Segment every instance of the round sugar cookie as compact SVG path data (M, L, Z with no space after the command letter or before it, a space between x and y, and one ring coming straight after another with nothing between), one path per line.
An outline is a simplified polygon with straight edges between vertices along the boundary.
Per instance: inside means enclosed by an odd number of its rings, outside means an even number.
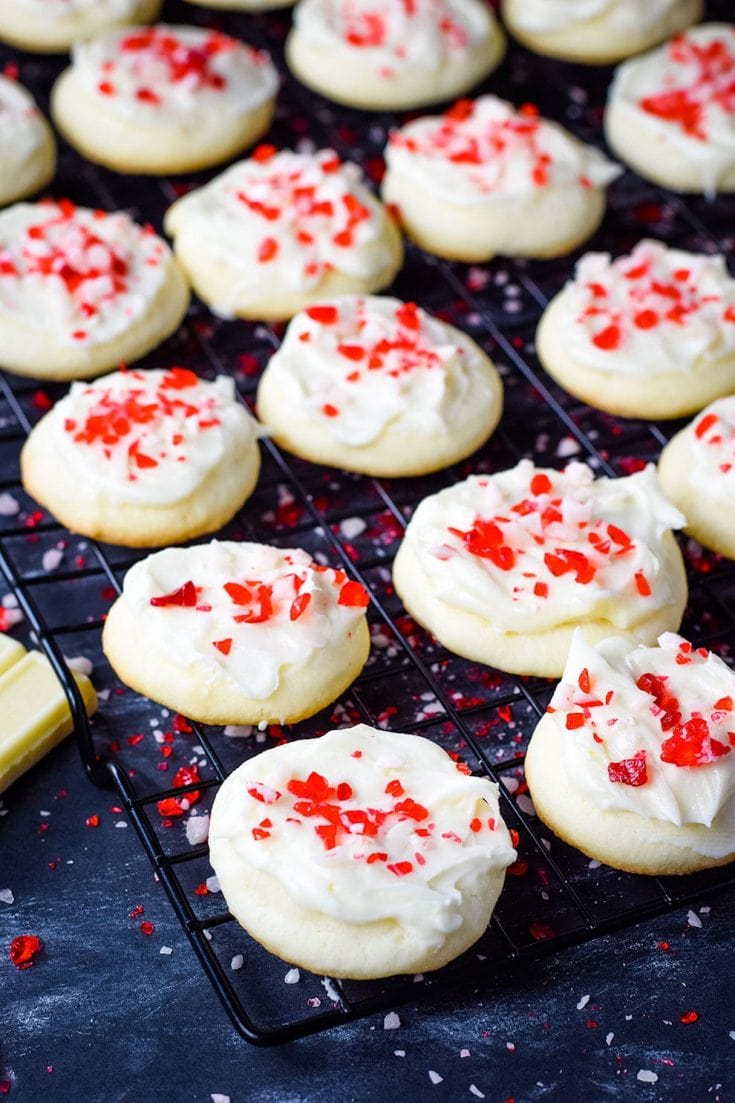
M675 191L712 194L735 191L735 99L732 94L732 84L735 77L735 26L727 23L704 23L676 35L664 46L624 63L617 69L611 86L604 116L604 127L607 141L619 158L645 178Z
M658 464L659 478L663 489L669 499L686 517L685 530L703 545L729 558L735 559L735 396L728 396L715 401L703 410L698 417L673 437L663 449Z
M51 380L86 378L142 357L177 329L187 309L190 297L184 278L167 244L152 231L133 222L125 212L108 213L79 207L64 199L33 204L19 203L0 212L0 366L22 375Z
M33 428L20 454L23 487L71 531L124 546L149 547L179 542L222 528L255 488L260 466L257 424L236 397L233 380L223 375L209 383L187 369L176 367L167 370L121 371L88 383L73 383L70 390Z
M506 868L516 857L500 812L497 786L487 779L466 775L444 750L421 736L382 731L363 725L326 733L318 739L283 744L256 755L227 778L213 802L209 833L210 859L230 911L256 940L287 961L322 975L362 979L436 970L470 947L484 933L503 885Z
M470 455L490 436L502 412L502 383L490 359L467 335L424 312L414 304L378 296L348 296L311 306L292 319L280 348L271 358L258 386L257 409L278 444L303 458L375 476L409 476L439 469Z
M687 584L681 552L670 530L684 525L684 517L660 494L653 466L626 478L594 478L589 466L574 461L562 472L537 468L524 459L515 468L492 475L473 476L422 500L411 519L394 563L394 585L408 612L452 652L516 674L558 677L563 671L574 627L583 625L592 641L619 634L633 641L653 642L661 632L679 627L687 599Z
M548 373L565 389L592 406L622 416L646 418L675 418L694 412L718 396L735 390L735 281L728 274L724 256L689 253L652 240L642 240L630 254L612 260L609 254L591 253L580 258L573 278L545 309L536 334L537 355Z
M65 53L76 42L93 36L108 29L138 22L147 23L157 18L163 0L2 0L0 7L0 40L29 51L43 53Z
M206 545L160 550L134 565L125 576L123 591L110 610L103 632L103 650L122 682L155 701L202 722L214 724L293 723L312 715L337 698L360 673L369 652L369 634L365 614L369 598L363 587L339 570L314 563L305 551L258 544L213 541Z
M58 79L52 92L52 110L55 122L69 142L91 160L124 173L178 173L201 169L238 155L261 136L270 125L279 78L268 55L222 33L201 28L160 24L153 27L129 27L113 30L72 48L72 64Z
M669 632L662 635L657 646L632 646L629 640L612 637L593 647L580 630L573 639L566 668L546 713L533 733L525 762L526 777L537 814L557 835L595 860L629 872L662 876L686 874L735 860L735 715L735 673L717 656Z
M389 285L403 262L402 237L383 206L368 189L357 165L341 162L332 150L321 150L311 154L277 150L271 146L259 146L250 159L236 163L208 184L178 199L164 217L166 232L174 238L174 248L198 295L220 316L284 321L310 304L336 294L372 292Z
M387 110L416 108L456 97L484 79L501 61L505 51L505 37L491 9L481 0L412 0L411 4L385 0L302 0L295 9L293 27L286 43L286 58L293 73L309 87L340 103L366 109Z
M703 18L703 0L566 0L502 0L501 10L503 19L508 29L517 40L536 53L582 64L611 64L648 49Z
M0 207L41 190L53 178L56 166L56 147L52 132L30 93L16 81L0 75Z
M605 187L622 171L594 148L580 141L559 125L539 117L537 108L527 104L519 108L488 94L473 101L461 100L441 116L420 117L391 133L386 150L387 171L381 188L384 200L396 208L405 229L421 247L440 256L469 262L486 260L498 253L518 257L553 257L570 251L592 234L605 214Z

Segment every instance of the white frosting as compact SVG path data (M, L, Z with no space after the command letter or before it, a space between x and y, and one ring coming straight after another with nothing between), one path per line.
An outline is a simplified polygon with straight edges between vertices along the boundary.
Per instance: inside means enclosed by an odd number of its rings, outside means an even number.
M692 461L687 468L687 476L692 485L707 498L712 498L731 508L735 507L735 396L729 396L717 400L704 409L686 429Z
M99 12L116 19L127 18L132 18L136 15L140 0L13 0L16 4L25 8L38 17L47 21L58 22L70 17L81 15L91 12L95 15Z
M73 70L87 92L105 104L106 108L133 122L173 124L194 130L203 125L212 113L223 113L238 117L257 108L277 92L278 77L268 55L219 32L192 27L159 25L152 27L137 27L115 30L75 45L72 51Z
M552 33L567 30L603 18L613 30L621 32L639 32L652 29L669 15L679 4L681 0L524 0L515 7L513 15L514 23L519 29L534 33Z
M499 630L511 632L540 632L584 618L603 618L621 629L631 628L671 601L672 591L662 568L662 537L670 529L684 526L685 518L661 495L653 466L626 478L594 478L590 468L574 461L562 472L537 468L524 459L515 468L490 476L473 476L421 501L404 536L417 554L436 597L454 607L491 619ZM476 555L467 544L483 552Z
M410 66L435 71L448 61L457 61L488 39L494 28L494 20L489 8L476 0L302 0L295 9L294 23L304 41L314 46L341 51L346 63L372 66L387 78Z
M199 380L192 372L179 369L115 372L93 383L74 382L68 394L55 405L52 415L55 449L64 462L87 485L117 501L148 505L168 505L189 497L236 445L256 440L257 424L235 396L234 380L221 375L213 382Z
M30 93L16 81L0 76L0 175L10 177L41 146L45 139L45 130L41 116Z
M428 948L442 945L445 936L462 925L462 893L510 864L516 857L498 807L497 788L490 780L463 775L443 749L419 736L379 731L362 724L352 728L329 732L317 740L294 742L269 750L245 763L227 780L217 796L211 820L210 840L227 839L244 862L275 877L297 904L352 925L391 919L411 928L411 936ZM310 800L289 790L289 783L297 789L314 773L311 790L316 797L322 779L331 790L320 802L334 806L341 820L333 834L325 815L309 815Z
M698 169L704 190L713 191L723 176L735 167L735 26L723 22L697 25L675 36L665 46L620 65L610 88L610 104L614 101L618 110L628 112L637 127L643 124L662 144L660 156L664 157L667 145Z
M359 584L348 580L342 571L317 566L302 549L282 549L261 544L213 541L196 547L164 549L135 564L125 576L123 596L143 636L155 642L158 651L171 652L183 671L196 668L196 677L210 683L225 678L241 692L259 701L268 698L278 687L282 667L301 668L314 652L348 633L363 615L368 596ZM153 606L150 599L161 599L178 591L186 584L196 587L196 606L168 603ZM241 588L232 593L223 587L234 584Z
M417 307L392 298L373 296L343 296L304 310L293 319L281 346L268 365L268 372L277 371L281 387L333 438L352 447L375 441L389 424L407 431L446 433L448 423L457 421L468 404L483 398L477 391L476 372L485 363L473 342Z
M528 106L517 111L511 104L487 94L474 101L463 101L441 116L427 116L414 120L391 134L386 151L388 168L411 178L422 189L456 204L484 204L514 196L525 196L558 187L604 187L619 175L621 170L596 149L579 141L559 125L539 117L535 108Z
M117 337L146 312L163 282L172 256L168 247L152 230L137 225L123 211L112 214L76 207L69 200L31 204L17 204L0 213L0 313L13 322L43 332L60 344L78 347L103 343Z
M678 825L702 824L712 829L701 851L716 857L731 853L735 836L735 720L735 674L717 655L692 646L674 633L661 635L658 647L638 646L631 650L627 640L612 637L592 648L579 629L574 636L562 681L558 685L550 705L554 722L564 729L564 765L573 786L604 811L626 811ZM656 689L638 688L638 682L646 673L660 679L666 698L656 697ZM657 699L669 701L666 708L658 706ZM704 735L697 734L697 717Z
M562 298L565 313L564 332L560 338L569 355L589 368L642 378L673 371L692 372L701 360L704 365L735 354L735 281L729 276L724 257L691 253L667 247L656 241L642 240L629 255L612 260L609 254L591 253L584 255L576 266L574 279L565 287Z
M391 251L384 239L385 211L365 185L359 167L352 163L341 163L333 150L322 150L312 154L259 148L253 157L233 165L207 185L179 199L172 211L174 233L185 232L191 242L201 239L203 251L215 264L220 261L236 272L227 301L216 303L216 313L230 317L242 295L261 284L266 270L270 280L276 271L283 290L304 292L317 286L329 271L335 269L356 278L368 279L391 264Z

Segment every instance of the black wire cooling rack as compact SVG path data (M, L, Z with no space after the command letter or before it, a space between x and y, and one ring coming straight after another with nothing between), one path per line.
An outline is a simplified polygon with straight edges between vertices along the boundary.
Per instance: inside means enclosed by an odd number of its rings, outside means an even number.
M487 446L468 461L435 476L406 480L377 480L319 467L288 457L265 439L262 475L255 494L219 536L302 546L323 561L342 566L371 591L372 652L361 677L335 705L293 729L242 732L191 723L119 686L100 652L100 628L127 568L142 554L74 537L22 492L17 459L26 433L64 389L0 374L0 569L61 680L72 710L84 766L95 784L114 784L127 814L208 977L241 1036L257 1044L283 1042L428 994L462 984L501 984L504 972L535 957L735 886L735 874L726 868L684 878L656 879L624 874L591 861L554 837L535 819L522 773L525 747L553 689L545 680L508 676L451 655L405 614L391 587L390 565L407 519L420 499L472 472L504 469L523 456L557 467L577 456L608 475L627 474L650 462L679 425L615 419L576 402L543 374L534 356L533 337L540 310L569 276L575 257L533 264L502 259L471 267L439 261L408 245L406 263L392 290L468 331L499 363L507 399L500 427ZM284 983L285 965L249 939L228 913L210 877L206 845L189 845L182 817L168 818L157 809L160 800L199 791L195 811L206 814L219 784L240 761L278 740L313 737L336 725L359 722L425 735L500 785L503 816L519 836L518 854L487 935L457 961L427 978L403 977L360 983L301 975L297 983ZM694 250L732 253L735 198L681 200L627 173L611 187L606 222L588 247L622 253L645 234ZM220 321L196 303L179 333L144 361L144 366L188 365L205 377L227 372L245 401L251 401L260 372L282 333L282 327ZM512 46L507 61L482 87L516 102L541 101L544 114L562 121L583 139L600 144L600 118L609 72L544 61ZM338 110L285 76L270 140L280 147L310 141L361 163L374 181L380 177L382 148L395 116ZM53 194L109 210L122 208L160 228L164 209L176 196L207 177L154 180L127 178L93 167L63 145ZM735 565L683 540L692 597L681 632L732 660L735 635ZM171 0L164 10L168 21L212 24L270 50L280 62L288 15L216 15ZM2 51L0 62L16 66L43 106L62 62ZM102 705L91 726L63 656L80 654L92 660ZM196 762L201 782L172 789L178 767ZM709 18L727 17L727 2L709 3Z

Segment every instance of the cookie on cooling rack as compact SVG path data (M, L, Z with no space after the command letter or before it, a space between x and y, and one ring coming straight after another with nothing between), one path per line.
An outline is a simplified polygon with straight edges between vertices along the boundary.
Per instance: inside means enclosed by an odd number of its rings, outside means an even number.
M343 163L331 149L302 154L261 145L248 160L238 162L208 184L180 198L169 208L165 220L165 229L174 239L176 253L199 296L220 316L282 321L314 302L336 294L372 292L389 284L403 262L402 237L384 207L368 190L357 164Z
M51 129L28 91L16 81L0 75L0 119L2 123L0 130L0 207L30 195L44 187L53 177L56 165L56 147Z
M735 674L719 657L669 632L660 637L658 646L631 646L629 639L611 638L593 647L579 631L573 640L566 668L548 709L532 736L526 759L526 776L537 814L559 836L594 859L629 872L656 875L678 875L725 864L735 859L735 715Z
M652 466L627 478L595 478L589 466L574 461L563 472L538 468L524 459L515 468L492 475L475 475L422 500L411 519L394 563L394 584L408 611L452 652L512 673L556 677L563 671L574 627L582 624L592 641L619 634L633 641L653 642L662 631L678 629L687 600L687 583L681 554L670 529L683 526L685 518L661 495Z
M224 161L242 152L267 130L273 114L278 77L268 55L220 32L193 27L160 25L117 29L73 46L71 66L58 78L52 93L52 111L56 124L69 142L89 159L125 173L175 173L193 171Z
M48 201L32 204L16 204L0 213L0 366L22 375L51 380L86 378L142 357L177 329L188 307L189 293L180 270L166 243L149 228L136 224L124 212L108 213L74 206L70 200Z
M577 0L503 0L501 9L504 22L513 36L525 46L537 53L583 64L611 64L648 49L702 18L703 0L606 0L593 0L581 3Z
M619 158L645 178L675 191L712 193L735 191L735 101L732 94L732 75L735 68L735 26L727 23L704 23L675 36L664 46L623 64L618 68L610 88L604 123L607 141Z
M21 451L21 471L24 488L70 530L118 545L147 547L176 543L219 529L233 516L254 489L260 466L257 424L237 399L233 381L224 375L211 382L198 379L192 371L179 369L117 372L90 383L73 383L70 390L35 426Z
M103 632L103 649L119 678L132 688L173 709L208 724L292 723L310 716L337 698L355 679L365 663L370 645L366 619L367 591L340 570L318 565L302 549L283 549L260 544L213 541L207 545L162 550L133 565L125 577L123 591L110 610Z
M536 335L537 354L546 370L567 390L593 407L628 417L673 418L693 413L715 398L735 389L735 281L728 274L724 256L689 253L652 240L643 240L627 255L612 260L609 254L589 253L577 263L574 277L551 302L542 316Z
M662 451L658 466L661 485L669 498L686 517L686 531L705 546L729 558L735 558L735 395L720 399L705 408L698 417L673 437Z
M376 476L408 476L440 469L469 455L491 435L502 411L502 383L490 359L468 336L419 309L415 304L379 296L349 296L319 303L298 314L290 324L280 349L271 358L259 384L257 400L258 413L280 445L306 459Z
M427 251L452 259L481 262L498 253L518 257L550 257L567 253L590 236L598 226L605 210L605 187L622 171L594 148L578 140L558 124L541 118L536 107L526 104L519 108L488 94L474 101L461 100L441 116L423 116L392 132L386 149L387 170L381 190L385 201L395 207L408 234Z
M500 63L505 51L505 37L491 9L480 0L413 0L411 4L384 0L303 0L295 8L293 28L286 42L286 56L290 69L304 84L341 104L376 110L414 108L450 99L477 85Z
M214 800L209 833L210 858L230 911L253 937L281 958L323 975L363 979L437 969L467 949L483 934L503 885L505 869L516 857L498 807L497 786L487 779L469 776L440 748L421 736L387 732L360 725L328 733L316 740L289 743L264 751L241 766L226 780Z
M44 53L64 53L75 43L110 28L138 22L152 22L159 14L162 0L2 0L0 7L0 40L29 51Z

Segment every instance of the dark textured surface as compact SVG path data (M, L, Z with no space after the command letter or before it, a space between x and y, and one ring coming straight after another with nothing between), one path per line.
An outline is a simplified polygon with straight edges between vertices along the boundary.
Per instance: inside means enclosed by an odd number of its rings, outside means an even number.
M536 680L510 679L453 658L407 619L388 587L386 565L400 540L401 523L420 497L474 469L507 467L523 454L558 466L576 450L600 468L622 474L657 455L661 442L678 426L616 421L577 404L538 372L531 341L541 302L564 282L574 258L527 266L501 260L477 268L435 264L411 249L395 290L467 329L497 358L506 385L506 410L497 436L467 464L434 477L390 485L297 463L284 468L275 450L267 455L260 487L226 534L302 544L334 561L341 553L361 571L381 603L373 611L373 651L368 671L340 704L285 736L308 735L353 718L424 732L478 767L498 771L506 782L506 813L522 830L521 853L529 868L508 881L496 927L464 963L465 981L455 995L431 990L399 1009L400 1027L385 1032L382 1014L270 1052L252 1050L232 1031L158 885L114 790L98 791L84 779L71 741L7 793L0 821L0 889L11 889L14 903L0 902L0 1099L7 1078L12 1100L207 1100L214 1091L242 1100L480 1098L496 1101L563 1098L733 1099L735 1055L735 1006L729 981L734 892L714 893L727 871L667 885L594 867L574 851L540 834L524 799L520 755L549 688ZM211 783L256 749L255 739L227 739L216 729L193 734L173 730L166 712L119 688L99 653L99 619L115 593L106 566L119 578L133 556L123 549L96 549L59 529L17 490L15 464L25 416L32 422L62 390L9 379L15 407L0 397L0 484L22 507L18 516L0 516L0 541L65 654L86 654L95 664L94 684L110 693L94 726L96 743L126 771L132 794L151 798L181 764L196 756ZM733 200L680 202L626 174L610 191L609 214L591 246L623 251L645 232L695 249L730 248ZM284 986L286 970L230 923L212 930L212 945L237 994L268 1028L282 1020L304 1021L331 1008L331 993L313 976ZM582 137L599 142L600 107L609 73L543 62L516 49L485 87L515 100L542 99L544 112L569 124ZM203 372L230 371L247 397L279 334L277 329L218 322L197 305L179 335L147 360L152 366L183 362ZM360 160L375 177L390 117L338 111L286 82L271 139L283 145L308 135ZM167 203L188 182L148 181L93 170L65 149L53 192L110 209L123 205L158 225ZM692 595L684 632L732 657L734 570L685 541ZM210 872L204 857L175 866L185 909L201 927L224 910L218 893L195 894ZM697 894L693 905L561 953L550 952L557 937L579 937L612 921L632 924L639 908L668 908L667 895ZM221 16L215 23L278 51L289 16ZM36 933L44 940L44 952L35 967L18 973L7 960L6 946L16 933ZM153 801L147 807L155 844L165 854L188 852L180 825L161 822ZM19 74L43 99L62 62L21 57ZM351 1000L405 994L405 987L345 985ZM170 20L205 21L205 12L171 0L165 11ZM511 946L529 957L497 974L477 957L503 962ZM53 571L43 554L51 548L64 553ZM726 16L727 3L711 3L710 16ZM228 963L240 952L245 964L235 973ZM417 668L401 641L426 664ZM148 936L139 927L145 919L156 927Z

